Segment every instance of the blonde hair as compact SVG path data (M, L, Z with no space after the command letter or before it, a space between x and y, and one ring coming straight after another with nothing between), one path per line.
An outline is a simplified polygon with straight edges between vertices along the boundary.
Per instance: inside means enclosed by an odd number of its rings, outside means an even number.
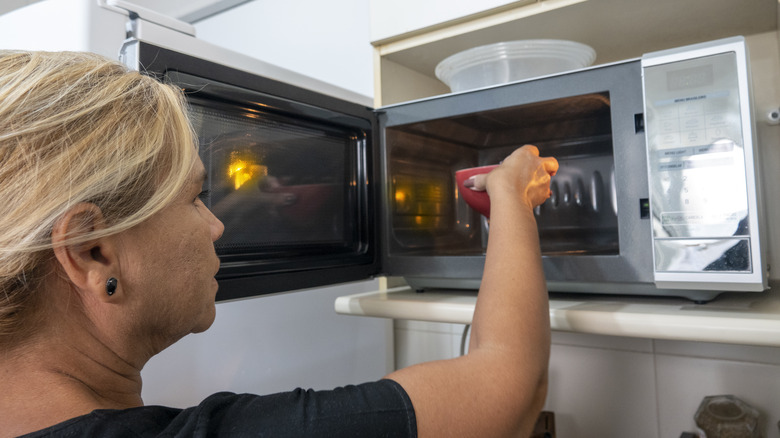
M108 227L80 240L115 234L141 223L170 203L186 182L197 153L194 135L186 113L186 104L180 91L153 78L128 69L117 62L89 53L0 51L0 345L6 337L18 337L41 282L43 267L52 256L51 232L54 224L72 206L86 201L99 206Z

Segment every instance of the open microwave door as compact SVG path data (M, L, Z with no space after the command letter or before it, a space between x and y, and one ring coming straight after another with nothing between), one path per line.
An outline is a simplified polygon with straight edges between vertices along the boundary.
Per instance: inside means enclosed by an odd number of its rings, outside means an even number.
M379 259L377 245L375 162L374 141L375 121L370 107L259 75L251 65L238 67L192 55L198 50L173 50L138 39L129 39L122 49L122 61L134 68L180 87L186 94L201 156L208 173L204 189L211 193L205 203L225 225L224 235L215 244L222 266L217 276L220 286L217 301L227 300L364 279L379 273ZM224 50L241 61L259 62Z

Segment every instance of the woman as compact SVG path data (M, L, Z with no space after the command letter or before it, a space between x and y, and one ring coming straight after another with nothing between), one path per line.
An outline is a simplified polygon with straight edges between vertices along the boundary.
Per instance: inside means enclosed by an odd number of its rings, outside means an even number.
M204 175L180 91L93 54L0 52L0 295L0 436L155 436L159 435L366 436L527 436L544 402L549 351L549 317L533 208L545 200L558 163L553 158L540 158L534 146L521 147L486 177L474 181L475 189L487 189L492 200L490 245L474 320L469 354L457 359L422 364L396 371L380 381L326 391L296 391L268 396L215 394L189 410L142 406L140 372L148 359L187 334L205 330L214 322L217 261L213 245L224 228L199 199Z

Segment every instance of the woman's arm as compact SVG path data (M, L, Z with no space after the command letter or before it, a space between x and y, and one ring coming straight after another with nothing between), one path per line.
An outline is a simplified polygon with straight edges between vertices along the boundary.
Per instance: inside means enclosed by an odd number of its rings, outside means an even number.
M535 146L525 146L516 151L491 173L475 181L476 188L486 187L491 199L491 221L485 268L474 315L469 354L455 359L423 363L399 370L387 376L401 384L410 396L416 412L419 437L455 436L495 437L506 436L528 437L545 400L550 340L548 299L533 208L548 198L550 177L557 171L558 165L554 158L540 158Z

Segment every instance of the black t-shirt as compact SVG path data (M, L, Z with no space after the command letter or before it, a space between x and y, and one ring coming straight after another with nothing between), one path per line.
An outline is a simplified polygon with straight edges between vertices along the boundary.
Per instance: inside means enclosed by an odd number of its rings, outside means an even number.
M207 398L197 406L182 410L159 406L149 406L120 410L98 410L25 436L30 437L209 437L217 436L238 437L417 437L416 420L410 399L401 386L392 380L383 380L376 382L339 388L327 391L301 390L262 396L248 394L218 393Z

